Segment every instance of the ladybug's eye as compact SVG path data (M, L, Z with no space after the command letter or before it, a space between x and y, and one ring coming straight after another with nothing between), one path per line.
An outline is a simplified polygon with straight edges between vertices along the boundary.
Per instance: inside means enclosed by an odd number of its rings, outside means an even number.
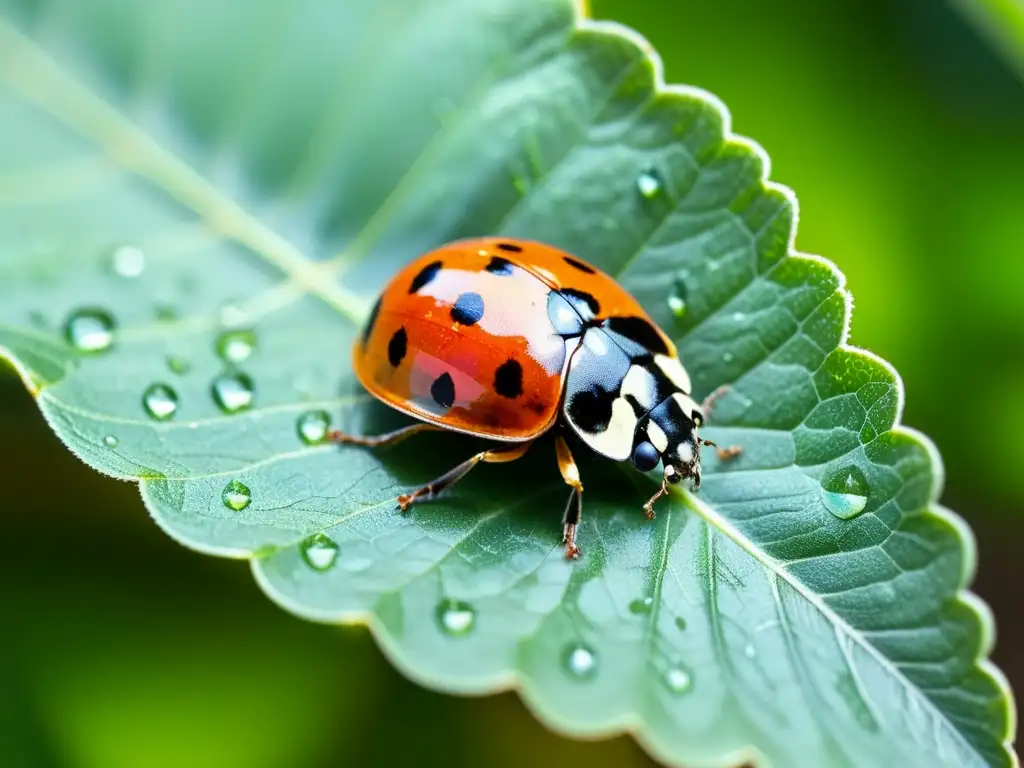
M637 469L643 472L649 471L656 467L660 459L660 455L656 448L649 442L645 441L635 446L632 458L632 462Z

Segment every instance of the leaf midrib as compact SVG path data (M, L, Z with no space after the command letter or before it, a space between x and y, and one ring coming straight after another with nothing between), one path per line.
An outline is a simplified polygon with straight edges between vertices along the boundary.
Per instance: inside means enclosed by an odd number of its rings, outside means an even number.
M199 216L210 229L236 241L280 270L310 294L323 301L353 323L360 324L369 305L363 299L332 279L328 271L306 258L296 246L257 220L188 165L162 147L144 131L66 72L38 46L4 19L0 19L0 78L27 100L59 119L93 141L123 166L148 179Z

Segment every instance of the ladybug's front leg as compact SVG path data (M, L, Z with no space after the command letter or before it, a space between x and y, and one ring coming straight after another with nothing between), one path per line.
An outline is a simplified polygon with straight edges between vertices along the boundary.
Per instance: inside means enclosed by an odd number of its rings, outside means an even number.
M583 489L578 468L570 451L563 437L559 435L556 439L556 453L560 472L564 480L572 489L563 517L563 540L567 559L576 559L579 555L580 551L575 542L577 529L582 511L582 495Z

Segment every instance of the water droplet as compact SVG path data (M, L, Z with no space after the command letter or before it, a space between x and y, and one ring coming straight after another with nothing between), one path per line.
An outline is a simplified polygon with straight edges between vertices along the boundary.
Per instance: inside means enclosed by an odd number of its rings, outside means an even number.
M851 519L863 512L866 506L870 489L867 481L861 469L855 465L851 464L842 467L830 473L822 480L823 496L824 503L829 512L841 519L846 520Z
M726 351L728 352L724 352L722 358L724 363L731 363L734 359L734 353Z
M584 644L575 644L568 647L563 654L563 663L568 672L573 676L580 679L586 679L591 677L596 673L597 665L597 659L594 651Z
M304 540L300 546L300 554L309 567L317 571L322 572L329 570L334 564L337 559L339 548L338 544L324 533L317 533Z
M628 607L630 611L635 614L645 614L651 611L653 604L653 598L649 596L642 598L637 598L630 602Z
M112 435L108 435L103 438L104 445L111 448L116 448L119 444L119 439Z
M166 359L166 363L170 372L180 375L185 375L191 370L191 366L188 361L181 357L173 355L169 355Z
M680 630L684 632L687 627L687 623L684 618L680 616L681 617L676 617L675 622L676 627Z
M78 310L70 316L65 326L65 335L69 343L77 350L88 353L97 353L108 349L113 344L115 323L111 315L103 310L92 308Z
M301 440L308 445L318 444L325 439L330 425L330 417L324 410L306 412L300 416L297 422L297 429Z
M732 314L732 319L734 322L741 323L745 322L746 316L744 312L737 311Z
M692 677L689 672L680 666L669 668L664 677L664 683L670 692L676 694L682 694L688 692L692 687Z
M178 395L173 389L163 384L153 384L144 391L142 399L143 405L147 413L156 420L163 421L170 419L177 410L178 402Z
M717 260L715 260L708 262L707 267L709 272L714 272L718 271L721 267L721 263Z
M476 613L472 606L464 602L452 600L443 600L438 605L436 611L437 619L442 630L450 636L465 636L473 629Z
M226 413L236 413L251 407L254 397L254 385L252 380L247 374L239 372L223 374L214 379L211 389L214 400L220 409Z
M251 492L249 488L238 480L233 480L224 487L222 494L222 500L225 506L235 511L240 511L248 507L251 501Z
M245 361L251 356L256 344L255 334L250 330L231 330L220 334L215 341L216 354L225 362L231 364L237 364Z
M636 185L639 192L645 199L651 199L657 196L662 190L662 182L659 176L655 170L649 169L640 174L637 178Z
M756 654L756 649L752 643L747 643L744 648L744 655L749 659L753 659Z
M143 273L146 264L145 255L142 249L134 245L126 244L118 247L113 250L110 257L110 265L113 272L120 277L131 279L138 277Z
M683 317L687 311L687 304L686 300L687 294L687 290L686 285L682 278L677 278L674 282L668 298L669 308L676 317Z
M28 317L30 324L34 327L41 330L46 330L49 328L49 324L45 315L40 310L33 310L29 312Z

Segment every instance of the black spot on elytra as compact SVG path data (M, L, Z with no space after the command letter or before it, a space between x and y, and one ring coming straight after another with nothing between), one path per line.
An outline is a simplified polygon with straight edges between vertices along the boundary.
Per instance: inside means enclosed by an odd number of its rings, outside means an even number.
M432 383L430 391L432 397L437 404L445 408L449 408L453 405L455 398L455 392L454 383L449 373L445 372Z
M505 398L512 399L519 397L523 392L523 370L521 364L514 359L509 359L497 368L494 380L494 389L496 393Z
M480 321L484 313L484 303L480 294L473 292L466 292L459 295L451 309L450 313L453 320L463 325L473 325Z
M502 276L509 276L513 274L513 266L511 262L501 257L492 257L490 261L485 268L487 272Z
M612 413L612 405L616 397L616 393L597 387L573 393L568 408L568 414L573 423L584 432L594 434L600 433L606 430L610 422Z
M631 316L609 317L603 324L608 330L621 335L637 343L652 353L661 354L668 354L668 349L663 339L651 323L641 317Z
M598 314L600 310L600 304L594 296L586 292L568 288L563 288L559 292L568 299L586 320Z
M365 346L368 341L377 321L381 307L382 298L378 298L371 311L365 324L362 336L362 344Z
M595 274L596 270L587 264L569 256L566 256L562 259L569 265L587 274Z
M416 276L410 284L409 293L412 294L417 292L432 281L443 266L442 261L434 261L424 267Z
M403 326L392 335L388 345L388 358L391 365L397 368L404 358L407 352L407 345L408 341L407 334Z
M510 243L497 243L497 248L504 251L518 253L523 251L523 247Z

